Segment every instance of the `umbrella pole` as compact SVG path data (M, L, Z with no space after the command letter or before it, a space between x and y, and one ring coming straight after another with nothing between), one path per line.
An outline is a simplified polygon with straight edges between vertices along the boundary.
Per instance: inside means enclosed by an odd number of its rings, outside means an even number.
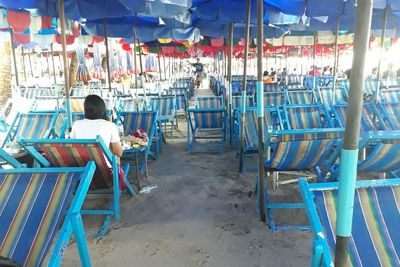
M335 100L334 93L336 89L336 84L338 68L338 56L339 52L338 47L338 39L340 24L340 18L338 15L336 18L336 29L335 42L334 61L334 69L333 86L332 90L333 94L332 95L333 103L335 103Z
M163 57L163 62L164 76L164 80L167 80L166 74L167 76L166 67L166 63L165 54Z
M107 30L107 19L105 18L103 18L103 27L104 39L106 50L106 61L107 73L109 92L111 92L112 91L111 80L110 66L109 57L109 48Z
M49 61L48 58L49 54L50 53L46 52L46 57L47 69L49 80L51 80L50 67Z
M301 75L303 75L303 58L304 60L303 55L303 48L304 47L300 46L300 59L301 65L300 63L301 71Z
M24 49L22 45L21 47L21 51L22 61L24 76L24 80L26 81L27 80L26 67L25 60Z
M64 5L64 0L59 0L59 14L61 26L61 33L62 53L64 69L64 77L65 95L66 99L65 106L67 114L67 123L69 130L71 130L72 124L72 116L70 102L69 100L70 96L69 77L67 61L66 40L66 36L65 32L66 28L65 22Z
M28 60L30 69L31 77L35 76L33 74L32 64L31 60L30 53L28 53Z
M145 80L147 83L147 78L143 71L142 56L141 51L141 47L139 39L137 39L138 48L139 52L139 56L140 70L141 74L144 75ZM143 86L144 88L144 85Z
M53 45L52 43L50 49L51 47L52 66L53 70L54 85L55 84L57 83L56 76L55 64L54 57Z
M137 66L137 62L136 45L136 41L137 43L136 36L136 29L134 26L133 31L133 52L134 68L135 86L135 91L136 101L138 101L138 80L136 66ZM137 107L138 109L138 104Z
M316 55L317 51L316 53L317 47L317 34L315 34L314 36L314 40L313 57L313 89L317 88L316 87Z
M228 43L229 41L228 48L228 93L227 102L228 112L227 112L229 120L229 143L231 146L232 142L232 132L233 124L232 126L233 120L231 116L232 116L232 59L233 39L233 23L230 23L228 29Z
M161 82L162 80L162 73L161 64L160 53L158 53L158 64L160 79Z
M263 0L257 0L257 105L258 127L258 193L259 207L260 219L262 222L266 222L265 203L264 170L264 142L263 138L264 134L264 114L263 91L263 73L262 69L263 55L263 39L264 41L263 32Z
M11 46L13 58L13 62L15 75L16 85L19 86L19 80L18 75L17 64L15 51L14 44L15 46L13 35L13 29L10 27L9 27L11 43Z
M379 56L378 71L377 78L380 83L382 76L382 64L384 49L384 40L386 35L386 31L388 15L388 8L387 5L384 11L384 16L383 27L381 37L380 58ZM376 89L375 87L375 96L374 94L375 102L378 98L379 92L379 82Z
M357 8L355 29L354 44L353 60L350 79L350 85L348 106L346 114L347 118L345 132L343 148L341 153L338 198L338 203L336 227L336 239L335 266L341 267L348 266L348 244L351 233L355 188L355 184L357 176L358 146L363 98L363 91L366 75L365 71L366 57L368 49L372 12L372 0L359 0Z
M247 70L248 48L249 39L250 23L251 0L246 0L246 18L245 35L244 52L243 75L243 80L241 90L241 103L240 112L241 116L240 127L241 125L240 134L240 155L239 168L239 172L243 172L244 140L244 136L246 108L247 82Z

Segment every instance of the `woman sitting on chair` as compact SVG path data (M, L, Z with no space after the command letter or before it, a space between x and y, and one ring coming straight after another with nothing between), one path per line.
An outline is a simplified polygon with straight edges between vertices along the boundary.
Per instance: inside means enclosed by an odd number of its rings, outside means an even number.
M84 105L84 119L82 120L75 121L72 127L72 130L70 134L70 138L81 139L96 139L97 136L101 136L102 139L106 145L108 145L111 152L118 157L122 156L123 151L119 135L118 128L115 124L107 120L106 111L106 107L105 103L102 98L96 95L89 95L85 98Z

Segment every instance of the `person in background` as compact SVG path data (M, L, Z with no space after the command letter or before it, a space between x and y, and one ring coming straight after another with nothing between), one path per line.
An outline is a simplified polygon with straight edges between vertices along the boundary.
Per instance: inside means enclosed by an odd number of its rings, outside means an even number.
M111 122L107 119L106 112L106 107L105 103L102 98L96 95L88 95L84 101L84 119L76 121L72 124L72 129L69 136L74 139L96 139L99 135L104 142L109 148L112 153L118 157L122 156L123 151L117 125Z

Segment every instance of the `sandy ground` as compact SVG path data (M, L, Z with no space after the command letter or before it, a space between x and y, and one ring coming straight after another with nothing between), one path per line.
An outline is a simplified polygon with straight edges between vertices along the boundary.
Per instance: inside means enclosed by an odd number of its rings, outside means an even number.
M107 235L101 239L88 238L89 247L93 266L228 266L308 266L310 262L312 235L310 231L290 230L271 232L266 224L260 222L256 210L256 196L248 194L254 188L255 174L242 175L238 173L238 161L233 150L228 149L226 153L219 155L190 155L186 148L186 123L183 117L179 125L179 131L175 131L174 136L169 138L158 160L149 162L149 184L159 186L147 194L143 194L134 198L124 197L121 204L122 219L118 222L113 222ZM276 201L296 201L300 199L296 185L283 185L276 191L271 191L271 198ZM285 210L276 214L277 223L308 223L304 211ZM80 262L75 243L71 242L64 257L63 266L79 266ZM84 222L87 230L95 229L97 220L92 218Z

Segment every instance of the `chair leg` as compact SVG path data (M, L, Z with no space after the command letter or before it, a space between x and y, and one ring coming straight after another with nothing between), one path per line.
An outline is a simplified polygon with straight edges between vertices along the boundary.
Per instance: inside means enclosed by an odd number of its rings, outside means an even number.
M148 164L147 159L148 159L147 155L147 151L143 152L145 153L144 158L145 156L145 163L144 161L145 167L145 176L147 180L148 178L148 166L147 162Z
M85 234L81 215L79 212L78 214L72 215L70 219L72 224L74 234L77 244L80 258L82 266L85 267L90 267L92 266L89 253L87 242L85 236Z
M136 151L135 156L136 172L137 176L138 186L138 190L140 193L140 177L139 162L138 154Z

